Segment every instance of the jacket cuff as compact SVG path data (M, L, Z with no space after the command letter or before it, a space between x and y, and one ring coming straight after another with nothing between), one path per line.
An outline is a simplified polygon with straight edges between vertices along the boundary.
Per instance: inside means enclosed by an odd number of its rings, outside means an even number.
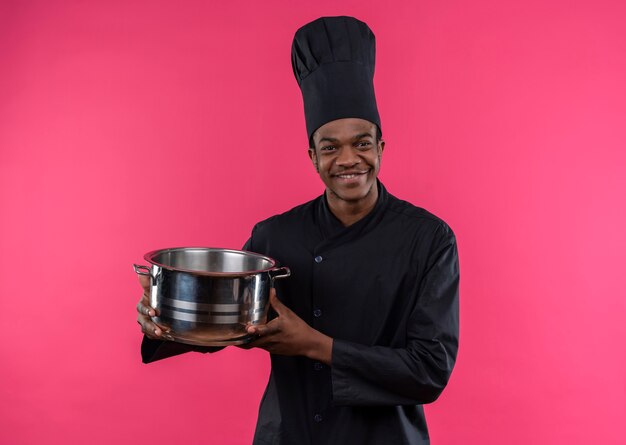
M332 398L334 403L341 404L346 401L358 398L356 391L350 384L351 377L350 368L351 358L353 349L349 343L341 340L333 339L331 370Z

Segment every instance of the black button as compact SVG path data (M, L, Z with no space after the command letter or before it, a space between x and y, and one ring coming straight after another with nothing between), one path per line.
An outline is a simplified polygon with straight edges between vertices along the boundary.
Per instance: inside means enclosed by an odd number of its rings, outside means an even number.
M323 419L321 415L319 414L315 414L314 418L315 422L319 422L318 423L322 421Z
M323 260L322 256L316 256L314 259L315 262L317 263L321 263Z
M314 369L317 371L319 371L323 369L323 367L322 363L318 362L315 362L314 365Z
M318 318L321 317L322 313L323 312L319 309L315 309L313 312L314 317Z

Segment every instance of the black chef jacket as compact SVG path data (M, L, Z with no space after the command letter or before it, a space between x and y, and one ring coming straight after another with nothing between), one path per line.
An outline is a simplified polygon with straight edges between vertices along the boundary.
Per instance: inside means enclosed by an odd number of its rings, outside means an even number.
M314 200L257 224L244 248L272 257L291 269L291 277L276 281L277 293L280 300L311 326L334 339L331 367L303 357L271 355L272 368L268 385L261 402L254 444L429 444L429 439L422 404L434 401L446 386L456 359L458 344L458 291L459 279L458 256L454 234L444 222L426 211L394 197L379 183L379 197L375 208L364 218L347 228L331 213L324 195ZM145 362L175 354L178 346L164 345L158 350L154 342L145 340L142 349Z

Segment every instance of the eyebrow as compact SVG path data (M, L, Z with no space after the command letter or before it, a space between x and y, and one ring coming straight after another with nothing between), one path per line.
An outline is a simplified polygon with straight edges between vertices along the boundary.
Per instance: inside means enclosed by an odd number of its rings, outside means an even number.
M373 138L372 134L367 132L366 133L362 133L357 135L353 137L353 140L356 140L361 139L365 137L368 137Z
M354 141L367 137L373 138L374 137L370 134L372 133L361 133L356 135L351 139ZM339 142L339 140L335 138L329 137L324 137L319 140L319 143L325 141L333 143Z

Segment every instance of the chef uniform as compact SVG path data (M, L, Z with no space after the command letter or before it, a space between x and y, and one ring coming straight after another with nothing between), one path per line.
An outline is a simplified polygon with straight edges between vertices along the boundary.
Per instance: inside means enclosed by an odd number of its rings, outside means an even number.
M254 444L430 444L422 404L433 402L446 386L455 362L458 346L458 298L459 270L455 236L447 224L427 211L394 197L378 182L378 199L373 210L359 221L345 228L332 212L325 195L257 224L244 248L269 256L291 269L291 278L276 281L278 298L312 327L333 339L331 366L300 356L271 355L271 375L260 406ZM328 17L309 23L297 31L292 48L292 65L303 95L308 136L325 123L342 118L361 118L380 125L373 87L375 48L374 36L366 24L350 17ZM145 339L142 347L143 361L151 361L182 352L181 346Z

